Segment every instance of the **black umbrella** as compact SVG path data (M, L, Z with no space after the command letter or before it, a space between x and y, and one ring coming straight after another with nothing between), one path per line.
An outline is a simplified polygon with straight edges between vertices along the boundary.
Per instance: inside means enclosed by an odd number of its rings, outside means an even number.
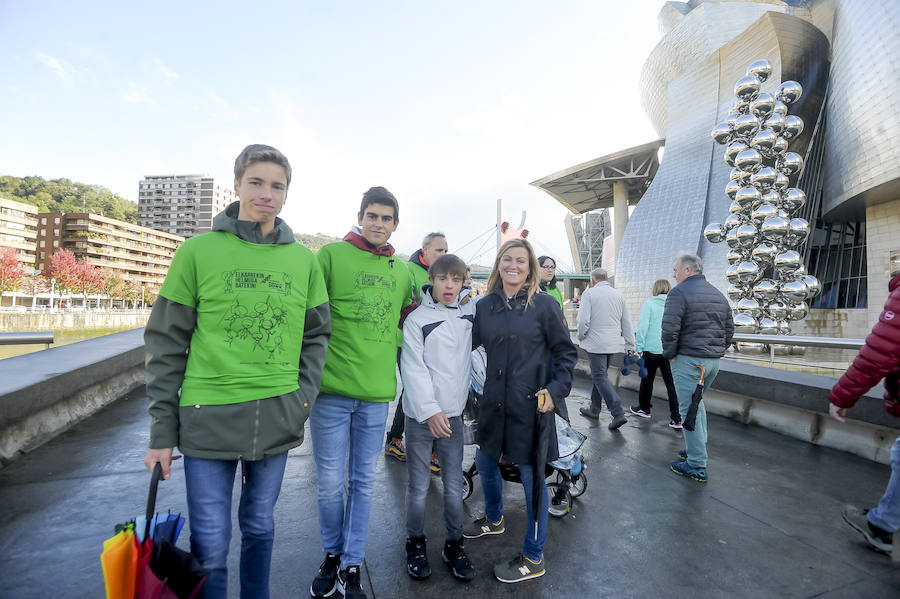
M684 429L693 432L695 429L695 422L700 403L702 399L705 375L705 370L702 365L695 365L695 367L699 368L700 372L699 382L691 397L691 404L682 425Z
M534 534L537 539L537 523L539 519L540 510L548 507L542 505L543 494L541 491L547 463L558 458L558 445L556 433L555 416L552 411L541 413L539 409L543 406L544 396L537 397L537 413L535 419L532 465L532 507L535 518L535 527ZM546 387L546 367L542 366L539 370L538 382L539 381L538 391Z

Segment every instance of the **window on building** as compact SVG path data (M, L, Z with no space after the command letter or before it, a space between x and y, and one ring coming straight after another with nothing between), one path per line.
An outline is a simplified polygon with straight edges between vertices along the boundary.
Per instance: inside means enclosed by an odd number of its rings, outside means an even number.
M61 218L58 217L54 218L54 224L60 224L60 219Z
M866 221L851 221L843 223L824 223L820 220L813 232L810 244L809 273L821 280L822 292L812 303L811 308L839 308L862 309L867 308Z
M42 240L39 242L39 246L42 248L46 247L45 246L45 242L46 241Z
M41 225L46 225L47 223L47 219L45 218L41 218L40 221Z

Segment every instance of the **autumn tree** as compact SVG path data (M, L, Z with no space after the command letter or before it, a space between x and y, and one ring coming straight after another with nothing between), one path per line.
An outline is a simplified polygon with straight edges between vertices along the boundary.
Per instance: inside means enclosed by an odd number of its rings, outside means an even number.
M77 288L83 295L85 303L89 294L95 294L100 292L103 288L103 281L102 274L99 268L86 260L76 260L77 276Z
M101 269L102 283L102 290L104 294L108 296L109 306L111 309L113 298L120 298L124 297L126 282L122 275L114 269L105 268Z
M49 266L46 268L45 277L56 279L56 288L61 291L72 291L80 289L80 267L74 253L68 250L60 250L50 256Z
M15 249L7 247L0 252L0 294L16 290L20 282L27 274L23 266Z

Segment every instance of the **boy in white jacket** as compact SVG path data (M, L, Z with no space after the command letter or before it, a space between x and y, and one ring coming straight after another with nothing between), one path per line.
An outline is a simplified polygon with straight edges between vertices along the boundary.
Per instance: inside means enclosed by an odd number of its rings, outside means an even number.
M430 458L433 445L440 462L444 493L444 514L446 537L441 556L455 577L468 581L475 577L475 571L463 549L462 524L462 484L463 429L461 417L468 395L475 301L459 305L458 299L466 274L466 264L455 255L447 254L436 260L429 268L429 285L424 286L421 305L408 316L403 327L403 348L401 354L401 375L405 392L402 400L405 414L406 458L409 479L406 497L407 521L407 574L416 579L426 579L431 573L427 558L425 531L425 501L430 479Z

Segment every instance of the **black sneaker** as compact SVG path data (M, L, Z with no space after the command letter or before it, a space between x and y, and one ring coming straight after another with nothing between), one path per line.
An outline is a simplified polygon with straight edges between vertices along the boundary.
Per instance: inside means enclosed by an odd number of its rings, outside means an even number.
M595 412L589 408L582 407L579 411L581 415L592 420L599 420L599 412Z
M501 534L505 531L504 520L502 516L498 523L494 523L486 516L474 521L464 527L463 534L464 538L472 539L487 535L496 535Z
M414 537L407 539L406 545L407 563L407 571L410 577L414 579L421 580L428 578L431 574L431 570L427 560L426 541L426 537Z
M443 548L441 557L443 562L447 565L454 577L464 581L470 581L474 578L476 573L463 548L463 539L456 541L446 541Z
M339 589L343 595L345 599L368 599L366 593L362 590L361 581L360 566L355 565L339 571L337 584Z
M884 553L891 554L893 548L892 543L893 537L892 533L875 526L869 522L867 516L869 509L864 509L850 505L846 505L842 511L842 517L848 524L859 532L863 534L869 544L878 551Z
M494 572L495 576L500 582L509 583L516 583L540 577L545 574L545 569L543 559L537 562L533 561L521 554L519 554L507 563L499 564L494 567Z
M338 572L340 564L341 554L326 553L325 559L322 563L310 587L310 594L314 597L330 597L337 589Z
M629 411L633 414L643 418L650 419L651 417L651 413L642 409L638 406L632 406Z

